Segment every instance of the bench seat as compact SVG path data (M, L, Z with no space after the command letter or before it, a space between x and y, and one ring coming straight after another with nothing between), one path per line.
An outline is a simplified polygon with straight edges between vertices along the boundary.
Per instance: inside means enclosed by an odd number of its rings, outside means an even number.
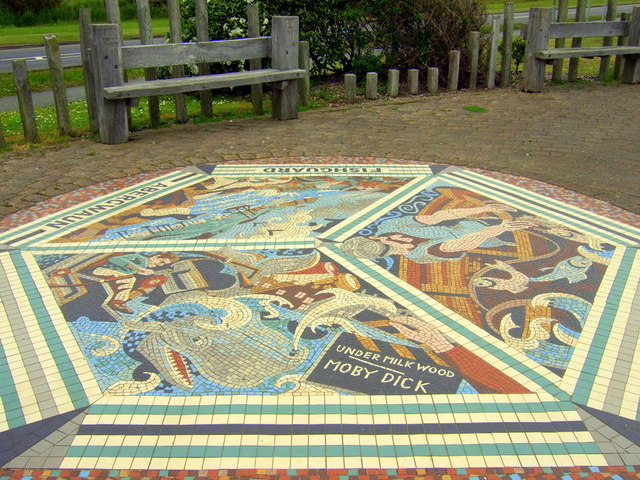
M261 69L257 70L180 78L167 79L130 83L119 86L104 87L103 94L105 99L114 100L190 92L239 86L284 81L304 78L307 74L304 69L279 70L275 69Z
M562 48L554 48L537 52L536 57L543 60L551 60L565 58L581 58L604 57L618 55L629 55L640 54L640 46L609 46L605 47L599 46L597 47L584 47Z

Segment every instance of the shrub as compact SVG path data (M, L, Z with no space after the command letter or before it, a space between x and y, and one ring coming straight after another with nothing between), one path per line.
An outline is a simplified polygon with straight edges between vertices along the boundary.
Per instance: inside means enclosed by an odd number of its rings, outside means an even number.
M379 72L382 68L382 61L381 56L370 53L364 53L360 54L356 54L353 59L351 71L360 79L365 78L368 72Z
M59 6L61 4L61 0L0 0L0 7L2 7L14 15L23 15L28 12L37 13L41 11Z
M519 37L513 37L512 44L512 60L515 64L515 73L518 73L520 65L523 61L526 48L526 40ZM499 52L504 55L504 43L500 42L499 48Z
M270 35L270 18L274 15L297 15L300 20L301 39L310 41L310 54L313 60L313 75L322 75L349 70L356 55L370 43L370 34L364 26L364 16L356 0L268 0L260 3L261 15L261 35ZM209 22L209 35L212 40L245 37L247 32L246 13L246 6L255 0L208 0ZM192 41L196 39L195 16L195 0L181 0L181 9L184 41Z
M363 0L373 32L375 45L383 49L387 66L400 69L413 68L424 69L429 66L435 66L445 73L448 60L448 51L463 48L471 31L479 31L487 18L483 0ZM466 70L468 60L463 52L461 71Z

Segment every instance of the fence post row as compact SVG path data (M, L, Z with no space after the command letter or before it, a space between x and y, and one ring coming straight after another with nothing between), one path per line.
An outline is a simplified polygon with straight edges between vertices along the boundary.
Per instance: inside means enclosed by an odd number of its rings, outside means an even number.
M571 58L569 61L568 80L572 82L577 80L578 74L579 62L579 58ZM578 0L576 10L576 15L575 22L582 22L586 21L586 0ZM571 46L573 48L582 47L582 37L576 37L572 39Z
M474 91L477 87L478 65L479 61L480 41L480 32L476 31L469 32L469 39L468 52L470 60L470 68L469 89Z
M170 31L170 43L182 43L182 33L179 4L179 0L167 0ZM186 123L188 119L186 101L185 95L181 93L176 93L174 96L175 111L176 123ZM174 65L171 68L173 78L180 78L184 77L184 65Z
M621 55L617 55L615 60L614 71L614 79L620 79L622 72L624 64L624 57ZM617 46L623 46L627 45L628 41L628 36L624 35L620 35L617 40ZM630 21L630 15L627 13L621 13L620 20L624 22Z
M509 2L504 4L503 47L501 69L501 87L507 87L511 81L511 69L513 49L514 12L514 3Z
M398 69L388 69L388 75L387 92L390 97L394 97L398 96L399 90L399 73L400 73Z
M558 82L562 81L563 66L564 64L563 59L557 59L553 61L552 80ZM568 0L559 0L558 9L557 22L566 22L568 19ZM566 38L556 38L554 44L555 48L564 48L566 43Z
M71 123L68 102L67 92L64 83L64 75L61 55L59 45L56 36L52 34L45 34L44 37L45 48L50 72L51 81L59 133L62 137L71 135Z
M105 5L107 17L107 22L113 24L117 24L120 28L119 33L119 45L123 45L124 41L122 32L121 27L121 19L119 1L117 0L105 0ZM132 119L129 104L126 109L127 117L128 124L131 125ZM128 76L126 70L122 72L124 82L127 83L128 81Z
M487 88L491 89L495 87L497 54L498 54L499 36L500 32L499 19L497 16L493 16L492 23L492 28L488 56L487 83Z
M249 4L246 11L247 17L248 30L247 33L249 38L260 36L259 5L257 4ZM253 111L255 115L260 116L264 115L263 106L263 84L256 84L251 86L251 100L253 107ZM262 59L249 59L249 70L258 70L262 68Z
M5 139L4 133L4 129L1 118L0 119L0 150L3 150L7 148L7 143Z
M435 67L428 67L427 72L427 89L428 93L432 95L437 94L438 90L439 76L439 69Z
M196 38L198 42L202 42L209 41L208 13L207 4L207 0L196 0L195 4L196 8ZM212 90L204 90L200 92L200 101L201 115L208 117L213 117L212 98ZM210 66L208 62L198 63L198 71L199 75L210 75Z
M310 102L310 45L308 41L299 41L299 57L298 68L306 70L309 73L303 78L298 80L299 100L298 98L299 105L305 107L309 106Z
M355 102L356 96L356 75L351 73L347 73L344 77L345 98L347 103L351 103Z
M26 141L36 143L40 141L35 118L35 113L31 89L29 84L26 60L21 59L12 61L13 76L16 90L23 130Z
M447 90L454 91L458 89L459 74L460 66L460 50L450 50L448 57L448 69Z
M605 21L614 21L616 17L617 0L608 0L607 3L606 10ZM606 76L609 69L610 61L610 57L602 57L600 62L599 77L600 80L604 80ZM612 46L613 44L614 37L603 37L603 46Z
M141 45L154 44L153 39L149 0L136 0L137 4L140 38ZM160 123L160 115L159 96L148 97L148 104L150 123L152 127L157 127ZM146 68L144 71L144 77L146 81L157 80L157 74L155 68Z
M368 72L366 78L366 98L371 99L376 99L378 96L378 72Z
M87 105L88 117L91 131L95 133L99 132L98 117L98 108L96 104L95 93L94 67L91 63L90 49L92 44L92 38L91 15L90 9L84 8L79 11L80 45L82 69L83 69L85 97Z
M408 69L408 83L409 93L412 95L417 95L419 91L419 69Z

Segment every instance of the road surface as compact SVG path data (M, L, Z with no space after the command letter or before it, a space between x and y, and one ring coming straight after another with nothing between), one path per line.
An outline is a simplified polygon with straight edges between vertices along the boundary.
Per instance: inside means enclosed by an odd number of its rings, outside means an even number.
M40 70L48 68L44 45L40 46L35 46L5 49L0 49L0 73L12 72L12 61L18 59L26 59L28 70ZM81 64L80 48L80 44L66 44L60 46L62 62L65 67L77 66ZM139 45L139 39L129 39L124 41L126 45ZM164 37L157 37L153 40L157 43L164 43Z

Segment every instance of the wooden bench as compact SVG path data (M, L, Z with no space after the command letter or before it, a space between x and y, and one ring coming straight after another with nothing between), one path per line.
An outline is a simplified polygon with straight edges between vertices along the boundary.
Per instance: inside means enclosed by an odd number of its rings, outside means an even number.
M603 57L615 55L622 55L624 59L624 67L622 78L623 83L640 83L640 7L634 7L630 22L615 21L607 22L602 21L582 22L551 23L551 9L534 8L530 10L528 27L526 36L527 40L523 69L523 90L531 92L541 92L544 85L545 71L546 65L557 59L572 58L584 58ZM615 36L627 36L628 41L626 46L577 47L568 48L549 48L549 41L553 38L596 37L612 37Z
M299 21L297 16L277 16L272 18L272 36L242 39L189 43L180 43L156 45L121 46L119 28L116 24L93 25L93 42L91 50L92 63L95 70L96 98L98 109L100 141L111 145L128 141L127 105L135 98L168 94L175 94L246 85L269 83L272 87L272 118L282 120L298 118L297 99L298 79L306 77L308 71L298 68ZM131 83L123 83L123 73L126 69L247 60L271 57L271 68L191 77L154 80Z

